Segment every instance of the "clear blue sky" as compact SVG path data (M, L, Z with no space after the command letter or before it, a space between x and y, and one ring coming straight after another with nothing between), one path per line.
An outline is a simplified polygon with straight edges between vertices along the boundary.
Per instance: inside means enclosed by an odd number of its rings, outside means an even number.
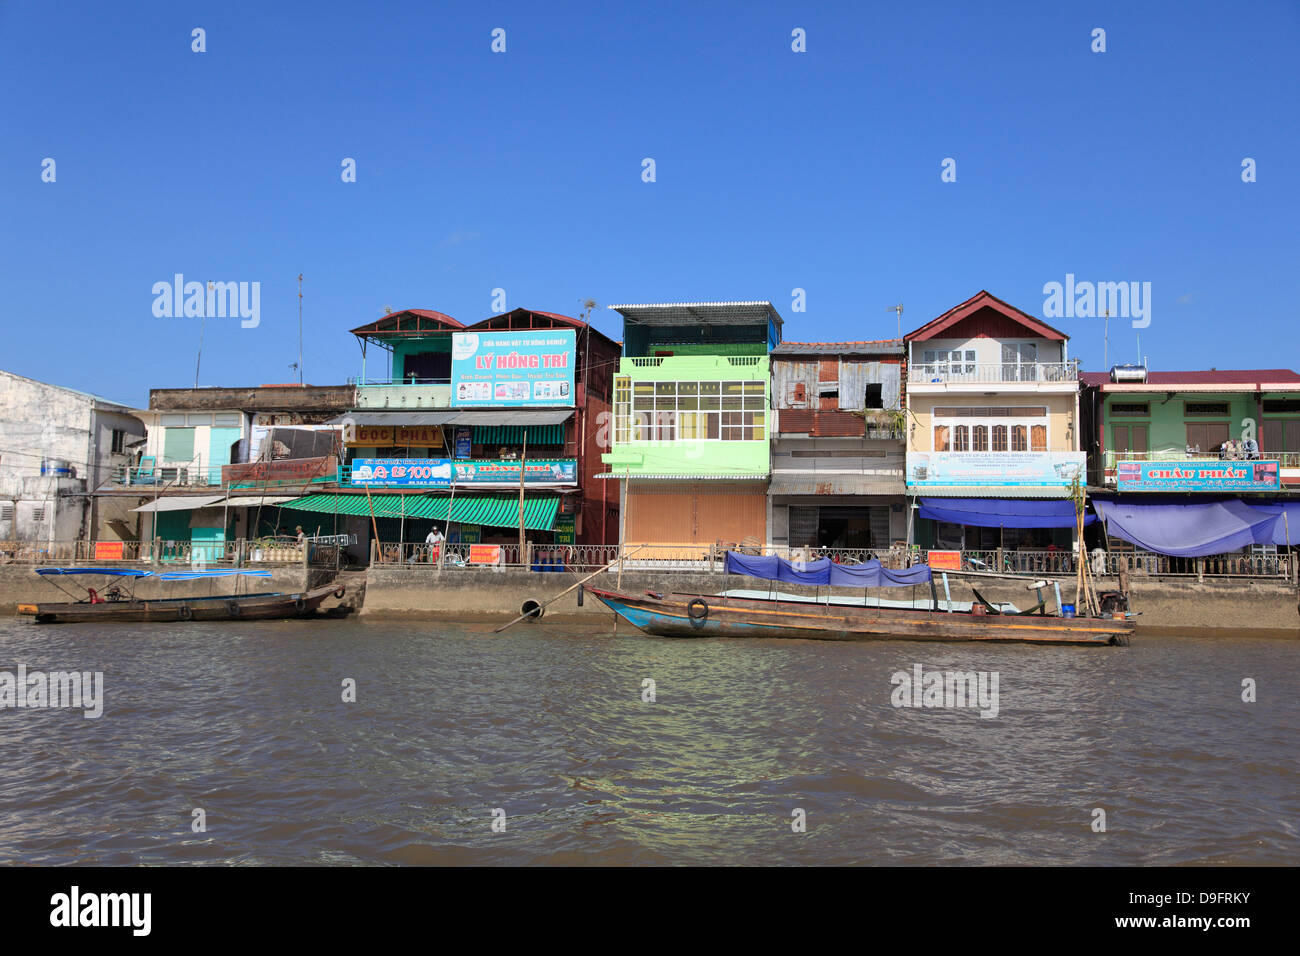
M293 380L297 349L296 274L305 273L306 380L327 385L360 373L359 351L348 329L379 316L384 306L438 309L470 322L490 315L492 289L505 288L508 305L575 314L586 296L607 303L701 299L772 299L792 340L891 337L900 300L905 328L916 327L982 288L1041 316L1046 281L1151 281L1153 321L1140 340L1153 368L1297 367L1299 3L1052 2L834 4L756 3L61 3L0 0L0 307L4 318L0 368L140 404L150 388L193 384L199 320L153 317L151 285L181 272L189 279L261 282L261 326L245 330L233 319L207 321L201 385L245 385ZM1102 367L1101 320L1063 319L1087 368ZM1136 357L1135 332L1123 321L1111 323L1111 361ZM620 338L617 315L601 309L598 326ZM357 160L357 183L340 181L343 157ZM1242 158L1257 160L1258 182L1241 182ZM940 182L943 158L957 160L957 182ZM192 28L205 28L207 52L191 53ZM490 52L494 27L506 29L506 54ZM807 53L791 52L793 28L807 30ZM657 182L641 182L642 158L656 159ZM1093 28L1105 28L1107 53L1091 53ZM56 159L57 182L41 182L43 158ZM807 312L791 311L793 288L806 289Z

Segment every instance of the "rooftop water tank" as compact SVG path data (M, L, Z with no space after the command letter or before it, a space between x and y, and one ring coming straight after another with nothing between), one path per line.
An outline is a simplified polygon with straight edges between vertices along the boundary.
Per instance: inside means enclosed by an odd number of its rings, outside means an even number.
M1111 366L1110 376L1112 383L1131 382L1145 383L1147 379L1147 369L1144 365L1127 364Z

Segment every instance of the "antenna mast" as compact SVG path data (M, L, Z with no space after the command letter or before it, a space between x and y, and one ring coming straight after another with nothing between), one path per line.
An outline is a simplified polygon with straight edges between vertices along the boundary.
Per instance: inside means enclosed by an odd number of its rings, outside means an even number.
M897 316L898 328L898 338L901 338L901 316L904 310L903 303L898 304L887 308L886 311L895 311Z
M302 301L303 297L302 290L303 275L300 273L298 277L299 319L298 352L298 361L297 366L300 387L303 383L302 350Z

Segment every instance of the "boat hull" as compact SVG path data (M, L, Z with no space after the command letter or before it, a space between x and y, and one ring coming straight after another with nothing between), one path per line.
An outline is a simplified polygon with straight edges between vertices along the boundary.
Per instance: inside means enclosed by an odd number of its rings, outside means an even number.
M338 590L337 584L303 592L215 596L158 600L107 601L102 603L45 603L19 606L21 611L32 615L35 623L142 622L176 622L289 619L309 616L315 613L326 598Z
M908 640L946 642L982 641L997 642L1112 645L1126 643L1136 627L1129 619L1068 618L1046 615L988 615L960 612L864 607L690 594L639 597L593 588L587 590L625 620L650 635L679 638L752 637L830 640Z

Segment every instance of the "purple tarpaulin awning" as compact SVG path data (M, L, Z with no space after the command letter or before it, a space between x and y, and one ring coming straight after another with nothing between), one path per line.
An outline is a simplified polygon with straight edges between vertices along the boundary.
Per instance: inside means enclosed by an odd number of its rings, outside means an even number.
M929 583L931 576L928 564L897 571L884 568L880 561L872 560L856 565L841 565L826 558L805 562L791 562L776 556L751 556L728 551L725 560L725 572L790 583L862 588L906 586Z

